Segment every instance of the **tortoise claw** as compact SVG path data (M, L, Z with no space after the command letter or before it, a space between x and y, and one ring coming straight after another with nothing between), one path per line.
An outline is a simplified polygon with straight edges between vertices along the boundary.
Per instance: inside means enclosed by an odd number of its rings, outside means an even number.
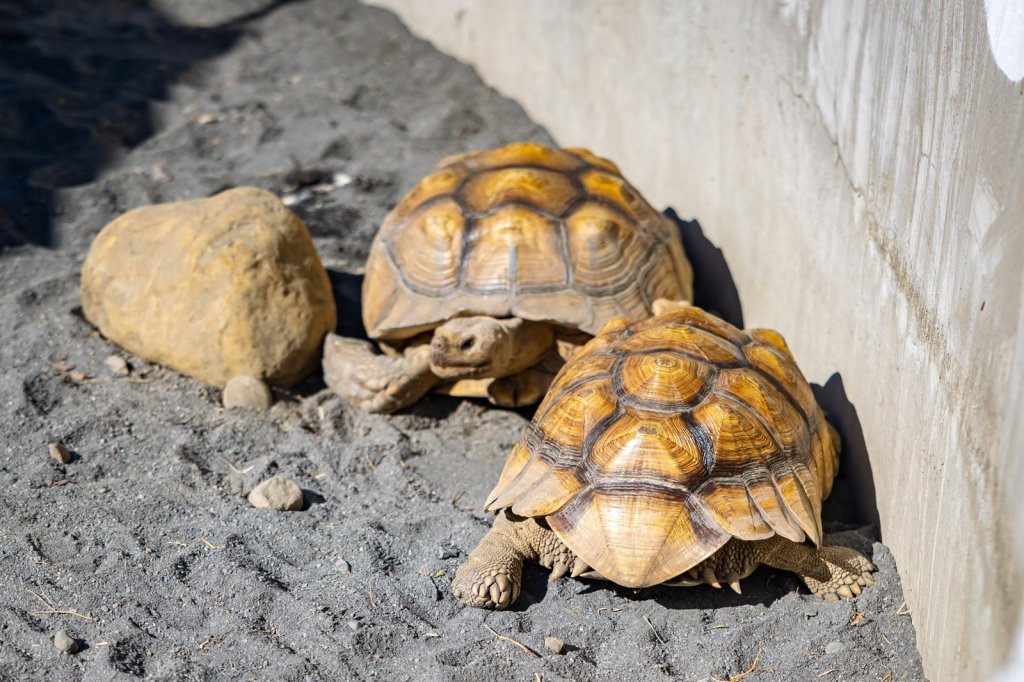
M561 561L557 561L553 566L550 574L548 578L548 582L553 582L564 576L568 573L569 569L568 565Z
M721 584L719 583L718 579L714 573L709 567L705 567L701 573L701 577L704 582L708 584L717 589L721 588Z

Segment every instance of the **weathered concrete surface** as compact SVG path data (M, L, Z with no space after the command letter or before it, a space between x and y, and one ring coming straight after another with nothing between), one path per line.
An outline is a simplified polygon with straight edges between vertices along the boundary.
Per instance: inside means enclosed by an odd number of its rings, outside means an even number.
M896 553L930 679L986 679L1008 652L1020 607L1024 537L1021 401L1024 376L1022 281L1024 254L1024 90L1002 72L991 55L982 2L877 3L835 1L645 3L452 0L375 0L398 13L414 31L478 68L484 79L518 101L564 145L582 145L613 158L649 197L697 218L726 255L743 301L748 326L768 325L783 332L810 379L821 382L838 370L861 420L873 470L884 537Z

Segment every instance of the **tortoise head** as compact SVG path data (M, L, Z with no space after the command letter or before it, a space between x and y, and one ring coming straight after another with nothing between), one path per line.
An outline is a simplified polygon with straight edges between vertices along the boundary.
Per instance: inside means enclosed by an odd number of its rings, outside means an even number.
M503 321L488 316L454 318L436 329L431 344L431 368L434 374L442 379L447 380L501 376L512 355L512 336Z

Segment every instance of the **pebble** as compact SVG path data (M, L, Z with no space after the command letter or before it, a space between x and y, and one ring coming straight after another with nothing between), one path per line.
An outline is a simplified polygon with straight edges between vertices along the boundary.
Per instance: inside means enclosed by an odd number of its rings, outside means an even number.
M55 633L53 641L56 648L67 653L72 654L79 652L79 643L64 630L60 630Z
M125 375L129 374L129 367L126 361L121 357L117 355L111 355L106 358L105 363L109 370L116 375Z
M348 621L348 624L347 622L349 628L354 631L358 631L362 626L360 625L362 624L357 621L353 620L354 621Z
M238 407L265 410L269 408L272 402L272 397L269 386L257 377L246 375L241 375L233 377L226 385L223 392L223 403L225 407L232 408Z
M301 510L303 506L303 493L297 484L290 480L279 476L275 476L260 483L248 494L248 500L254 507L270 509L281 511L290 511Z
M565 647L565 641L560 638L548 636L544 640L545 646L554 653L560 655L564 653Z
M67 464L72 460L72 456L69 450L62 443L50 443L48 446L48 450L51 457L55 460L63 464Z
M439 558L443 560L458 557L460 553L455 548L443 546L439 548Z
M345 560L339 558L334 564L336 569L341 572L348 573L352 573L352 568L350 564Z
M847 649L847 645L841 642L837 641L832 641L827 644L825 648L825 654L832 654L837 653Z

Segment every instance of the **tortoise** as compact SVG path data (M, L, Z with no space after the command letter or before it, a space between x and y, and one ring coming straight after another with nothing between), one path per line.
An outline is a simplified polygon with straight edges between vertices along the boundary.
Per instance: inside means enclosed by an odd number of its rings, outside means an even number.
M782 336L769 328L743 331L697 307L682 307L642 321L612 320L559 371L547 395L509 455L497 485L487 499L485 509L498 512L492 527L455 573L453 594L467 605L504 610L518 598L523 560L536 561L551 569L551 581L565 575L602 578L633 589L656 585L728 585L740 593L740 582L761 563L796 573L813 593L827 599L852 598L873 582L871 561L850 548L822 545L821 504L828 495L838 466L839 436L824 416Z
M328 335L323 361L326 383L348 401L370 411L390 412L413 403L431 389L459 396L485 397L499 406L517 407L539 402L554 375L568 357L614 316L641 319L650 315L657 300L689 301L692 294L692 271L675 224L656 210L624 179L615 164L580 148L556 149L530 141L446 158L413 188L386 217L370 248L362 291L363 318L368 335L379 343L381 354L369 342Z

